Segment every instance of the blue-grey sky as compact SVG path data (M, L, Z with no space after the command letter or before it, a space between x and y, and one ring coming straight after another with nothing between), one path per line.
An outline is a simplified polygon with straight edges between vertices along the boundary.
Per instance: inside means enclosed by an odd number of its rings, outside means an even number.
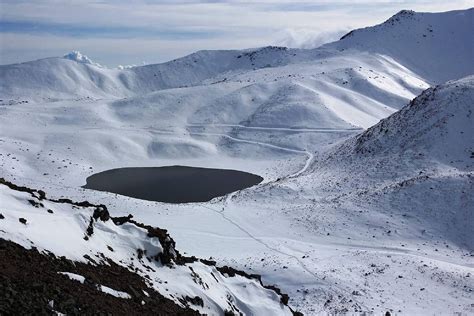
M377 0L373 1L357 0L318 0L310 1L260 0L252 1L242 0L43 0L0 0L0 65L54 56L61 56L72 50L79 50L96 62L110 66L163 62L202 49L223 49L256 47L268 45L279 45L295 47L314 47L326 42L335 40L351 29L380 23L403 8L417 11L434 12L468 8L474 6L474 0Z

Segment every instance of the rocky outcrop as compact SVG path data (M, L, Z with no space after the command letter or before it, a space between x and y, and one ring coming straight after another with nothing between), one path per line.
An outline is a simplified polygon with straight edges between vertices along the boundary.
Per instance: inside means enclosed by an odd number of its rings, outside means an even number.
M113 256L102 253L89 252L83 255L85 262L73 261L63 256L59 256L45 249L41 251L34 246L29 250L14 242L0 238L0 277L2 281L0 287L0 311L7 314L30 313L48 314L59 312L73 315L78 314L95 314L99 313L125 315L133 313L161 315L189 315L198 314L199 308L204 308L206 300L198 295L187 295L166 297L150 282L152 278L150 272L162 269L176 270L177 279L183 276L179 266L192 273L187 277L200 288L204 288L203 296L210 287L205 274L209 272L216 281L239 277L244 278L261 286L262 292L273 291L279 299L275 304L281 304L282 308L299 316L287 306L289 297L274 286L264 285L259 275L247 273L227 266L221 267L217 266L215 261L200 259L193 256L184 256L176 248L176 243L165 229L158 228L135 221L132 215L121 217L112 217L106 206L91 203L87 201L77 202L67 199L49 199L43 191L16 185L0 177L0 184L16 191L29 193L26 200L28 207L38 211L43 210L54 217L56 212L48 208L52 203L70 205L72 212L88 209L89 218L87 227L83 233L83 240L87 243L98 242L94 238L97 229L103 229L101 225L112 225L127 232L132 224L139 231L144 231L150 242L136 249L133 255L136 258L129 262L111 260ZM241 314L240 309L234 304L232 299L227 299L228 306L220 306L221 310L228 314ZM116 297L99 290L105 286L131 298ZM85 279L82 283L67 277L63 273L72 273ZM116 253L114 244L108 244L107 248L110 253ZM20 218L21 222L27 227L29 218ZM155 244L159 240L159 246L149 248Z

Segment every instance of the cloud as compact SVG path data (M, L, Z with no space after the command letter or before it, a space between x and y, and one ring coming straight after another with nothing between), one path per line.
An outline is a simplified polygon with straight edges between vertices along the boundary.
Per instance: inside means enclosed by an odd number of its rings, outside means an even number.
M99 64L94 62L87 56L82 54L78 51L73 51L63 56L63 58L75 61L80 63L93 65L99 67L103 67Z
M221 35L224 32L217 30L198 30L188 29L143 27L133 26L101 26L44 22L16 21L5 21L0 21L0 29L5 33L42 34L46 34L62 36L79 37L110 38L132 38L136 37L149 38L155 38L181 40L198 37L203 38L210 38Z
M339 40L342 36L350 31L350 28L345 28L340 30L320 31L315 30L311 29L286 29L279 35L275 41L275 44L279 46L284 46L294 48L301 48L308 49L315 48L327 43Z

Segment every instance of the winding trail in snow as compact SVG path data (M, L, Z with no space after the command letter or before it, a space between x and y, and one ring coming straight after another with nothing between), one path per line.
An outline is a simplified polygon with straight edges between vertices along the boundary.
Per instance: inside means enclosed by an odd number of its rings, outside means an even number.
M360 128L348 129L340 129L322 128L312 129L291 128L269 127L255 127L247 126L239 124L212 124L207 126L199 124L189 124L186 126L196 126L207 127L211 126L224 127L229 127L241 129L272 131L299 132L315 132L319 133L332 132L349 132L353 131L362 130ZM288 176L286 176L290 178L298 176L307 170L314 158L313 154L307 150L302 150L294 149L287 147L279 146L268 143L246 140L233 137L226 134L219 134L224 137L225 137L234 141L250 143L273 148L286 151L303 154L307 155L307 159L305 164L302 169L301 169L295 173Z
M303 168L287 177L296 177L307 170L313 159L314 155L307 150L304 150L276 145L269 143L237 138L224 133L197 132L195 131L186 131L186 133L190 135L209 136L213 136L225 138L237 142L252 144L287 152L306 155L307 159ZM178 131L166 130L151 127L139 128L141 129L126 127L107 127L107 129L114 129L134 131L140 131L144 130L160 134L176 135L180 133ZM322 129L302 130L287 128L282 129L280 128L265 128L265 130L277 130L297 132L339 132L347 131L347 132L360 130L358 129ZM249 127L242 125L221 124L224 126L232 127L242 129L255 129L255 127ZM97 127L83 128L86 129L104 129ZM213 124L212 126L218 126L220 125ZM204 127L206 125L198 125ZM257 129L261 129L261 127L257 127Z
M313 154L307 150L296 149L294 148L285 147L263 142L249 140L238 138L222 133L195 132L188 131L186 132L190 135L211 136L215 136L225 138L237 142L252 144L279 150L293 153L306 155L307 157L305 164L301 169L294 173L285 177L290 178L297 177L308 169L310 165L314 158ZM144 129L156 133L165 134L176 134L176 132L164 130L149 127Z
M234 137L227 134L221 133L197 132L186 131L189 135L212 136L222 137L237 142L252 144L266 147L279 150L284 151L300 154L309 154L308 151L292 148L280 146L268 143L262 142L243 139ZM155 133L166 134L176 134L176 131L170 131L152 128L146 128L144 129Z
M302 128L280 127L268 127L252 126L248 126L240 124L219 124L221 123L213 124L206 124L192 123L185 126L190 127L229 127L234 128L254 130L265 131L272 131L295 132L305 132L325 133L340 132L344 132L363 131L363 129L358 127L342 129L338 128Z

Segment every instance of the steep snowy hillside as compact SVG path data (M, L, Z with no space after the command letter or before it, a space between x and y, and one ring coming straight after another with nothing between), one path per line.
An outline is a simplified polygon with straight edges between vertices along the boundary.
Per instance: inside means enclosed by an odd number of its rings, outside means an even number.
M290 177L237 194L225 203L225 215L257 239L279 259L286 267L308 281L298 286L288 281L292 277L281 275L279 283L289 290L290 295L302 294L305 300L294 303L300 310L318 312L356 312L362 310L373 310L376 314L387 311L410 315L428 313L472 313L473 271L472 258L474 247L472 235L474 219L474 77L472 76L427 90L400 111L359 135L335 145L329 151L315 155L312 165L298 177ZM267 270L255 263L257 271Z
M327 153L311 168L311 175L307 175L307 185L318 187L334 199L362 198L367 195L380 196L377 204L389 203L378 209L405 215L420 228L419 232L415 234L417 238L421 238L420 232L434 236L444 236L453 242L472 251L474 244L471 234L474 217L474 201L472 196L474 163L474 75L455 81L428 89L404 108L360 135L336 147ZM330 194L330 188L338 189Z
M474 99L474 75L465 78L428 89L401 110L371 128L355 139L354 150L357 154L372 156L383 155L403 155L407 154L421 156L426 160L451 166L463 170L471 170L474 166L474 162L472 157L474 153L474 117L473 113Z
M390 56L396 60L432 83L442 83L448 80L457 79L474 73L474 40L472 39L474 31L474 8L471 9L438 13L419 13L405 10L398 13L380 25L352 31L343 37L340 41L323 46L323 48L342 50L361 50Z
M287 306L288 297L274 287L266 287L262 284L259 276L247 274L229 267L217 267L213 261L183 256L175 248L175 243L165 230L137 223L130 217L111 217L105 205L96 205L86 202L77 203L67 199L52 200L47 198L44 192L17 186L0 178L0 196L1 204L0 225L0 239L14 242L28 249L35 248L45 255L52 254L57 258L67 259L78 262L78 266L70 265L67 271L52 271L83 284L90 275L92 269L107 271L107 265L112 270L120 267L125 275L135 273L142 277L145 289L134 288L122 282L107 281L114 283L114 289L102 284L96 284L96 291L101 291L120 299L141 302L136 308L148 313L167 310L166 314L175 314L186 313L191 315L193 310L208 314L226 314L242 313L256 315L292 315L291 310ZM43 307L37 300L33 309L40 310L54 309L58 312L71 312L71 308L89 308L82 295L72 296L73 302L83 302L69 304L61 299L62 292L54 292L49 289L42 293L45 299ZM11 313L15 310L25 314L26 310L17 307L23 302L19 301L1 306L2 312ZM89 275L80 275L84 262L96 267L85 268ZM58 286L35 280L37 287ZM6 261L1 273L14 269ZM43 270L55 268L44 263ZM151 310L141 307L151 303ZM12 279L8 281L15 284L18 280ZM27 291L23 287L16 291ZM92 284L88 278L86 284ZM94 312L101 308L96 306Z

